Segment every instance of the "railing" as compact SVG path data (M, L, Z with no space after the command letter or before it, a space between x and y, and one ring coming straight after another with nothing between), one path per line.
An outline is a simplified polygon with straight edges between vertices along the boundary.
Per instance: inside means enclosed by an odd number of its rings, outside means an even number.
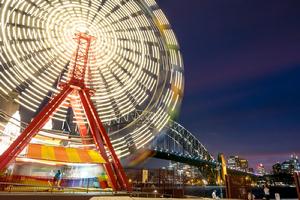
M179 190L175 188L170 188L170 193L166 193L160 189L156 188L152 188L147 191L141 191L140 192L138 188L134 188L133 192L129 193L125 191L117 192L113 191L110 189L102 189L89 187L83 188L85 187L67 187L49 186L45 186L30 184L26 184L7 182L0 182L0 194L3 193L45 193L56 194L54 193L63 194L74 194L74 195L78 194L82 195L83 194L89 194L89 193L93 194L97 193L97 195L105 195L109 196L116 195L129 195L132 197L145 197L150 198L173 197L183 197L183 193L182 189Z
M137 197L154 198L163 198L161 197L168 198L180 198L184 197L184 192L183 188L177 189L179 188L149 188L149 190L147 191L138 191L137 187L130 195L132 197Z
M103 189L91 187L87 186L88 187L66 187L60 186L62 187L56 186L50 186L30 184L26 184L9 182L0 182L0 192L9 192L7 193L14 192L35 192L62 193L85 193L96 192L100 194L111 195L116 194L116 192L114 192L110 189Z

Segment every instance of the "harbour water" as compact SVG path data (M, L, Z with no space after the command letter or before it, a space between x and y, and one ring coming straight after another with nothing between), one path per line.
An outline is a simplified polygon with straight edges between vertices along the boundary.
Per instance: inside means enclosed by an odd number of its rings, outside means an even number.
M184 194L188 196L203 197L211 197L212 191L216 190L218 196L220 197L221 195L221 189L224 199L226 196L225 188L223 186L222 188L217 186L204 186L206 187L198 186L185 186L184 190ZM281 198L288 199L296 199L297 197L297 192L295 187L293 186L283 186L281 187L270 187L271 198L275 199L275 193L279 193ZM260 187L256 187L252 189L252 193L255 195L256 199L262 199L263 197L263 189Z

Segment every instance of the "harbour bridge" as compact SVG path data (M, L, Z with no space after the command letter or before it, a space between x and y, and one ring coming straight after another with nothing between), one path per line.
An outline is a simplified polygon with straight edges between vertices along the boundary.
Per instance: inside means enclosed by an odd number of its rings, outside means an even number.
M205 164L216 165L217 162L214 158L200 141L189 131L177 122L173 120L169 120L169 122L166 126L153 140L150 144L144 147L155 152L155 157L182 162L186 162L193 165ZM111 127L119 128L123 126L121 125L130 123L134 121L143 124L149 123L151 128L151 119L154 114L150 112L144 113L140 110L136 110L136 111L127 115L112 121L109 123L105 124L108 128L108 133Z

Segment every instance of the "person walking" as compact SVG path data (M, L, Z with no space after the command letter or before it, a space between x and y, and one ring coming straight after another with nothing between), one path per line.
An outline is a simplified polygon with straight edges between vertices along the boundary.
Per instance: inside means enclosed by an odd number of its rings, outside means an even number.
M247 198L248 196L248 200L254 200L255 199L255 195L250 191L249 190L248 194Z
M57 187L61 187L62 174L60 170L58 170L53 179L53 185L55 186L56 184Z
M270 190L268 186L269 185L264 185L264 190L263 188L264 194L264 196L266 200L270 200Z

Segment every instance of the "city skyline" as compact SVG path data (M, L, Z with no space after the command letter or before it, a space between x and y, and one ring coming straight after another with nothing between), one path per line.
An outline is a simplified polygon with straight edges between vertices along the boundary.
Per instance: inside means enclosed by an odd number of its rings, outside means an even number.
M167 16L176 34L180 43L185 65L185 92L179 120L183 125L199 138L202 143L215 155L219 152L223 152L227 156L237 154L249 160L250 166L254 167L259 163L264 163L267 169L271 168L272 164L283 161L292 153L300 154L298 142L300 138L299 94L300 84L299 78L300 74L300 35L298 34L300 30L299 14L300 2L294 1L266 1L262 2L256 1L247 2L243 1L233 1L227 2L190 0L184 3L180 1L167 1L157 0L159 5Z

